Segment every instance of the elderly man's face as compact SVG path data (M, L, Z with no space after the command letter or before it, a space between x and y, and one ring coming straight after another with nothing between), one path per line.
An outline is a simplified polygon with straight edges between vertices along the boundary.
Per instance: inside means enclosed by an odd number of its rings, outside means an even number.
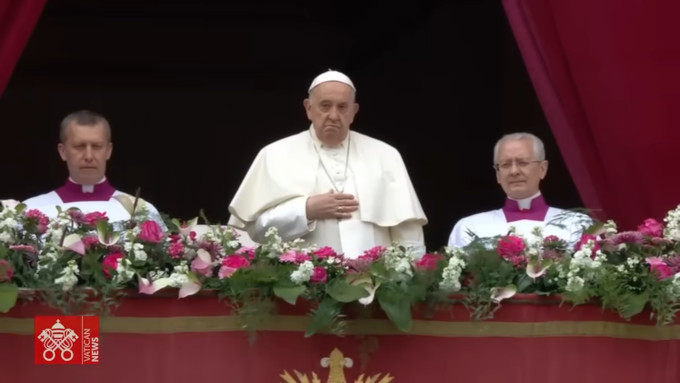
M529 139L521 139L502 142L499 148L497 168L496 173L497 181L501 186L508 197L515 199L522 199L530 197L539 191L539 183L545 176L547 172L548 161L539 161L534 153L533 142Z
M354 92L351 87L343 83L334 81L322 83L315 87L312 91L309 98L304 100L304 104L308 118L312 122L317 136L325 145L332 146L337 146L344 140L349 132L350 126L359 107L355 102Z
M95 184L104 178L106 170L106 162L110 158L112 151L112 144L109 138L109 133L105 126L99 124L92 126L84 126L73 123L68 126L67 131L66 140L58 145L58 150L61 157L67 164L70 177L76 182L80 184L91 185Z

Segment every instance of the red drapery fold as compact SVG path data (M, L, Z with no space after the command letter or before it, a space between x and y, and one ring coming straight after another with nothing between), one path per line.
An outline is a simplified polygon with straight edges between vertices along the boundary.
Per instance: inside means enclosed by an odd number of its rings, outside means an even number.
M676 20L680 10L680 2L673 0L632 1L552 0L503 0L505 10L537 94L562 154L586 207L600 212L597 217L614 219L624 228L633 228L646 218L662 219L668 210L675 208L680 202L680 179L674 171L678 163L677 147L680 142L680 127L677 110L680 105L680 24Z
M43 10L46 0L0 0L0 95L2 95L10 79L16 65Z

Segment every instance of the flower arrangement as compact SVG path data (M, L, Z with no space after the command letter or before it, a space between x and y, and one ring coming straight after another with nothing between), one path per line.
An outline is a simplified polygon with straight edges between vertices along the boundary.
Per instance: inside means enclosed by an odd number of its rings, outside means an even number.
M268 230L265 242L253 247L242 246L237 233L229 227L218 225L198 225L198 217L186 222L171 220L167 233L141 209L127 222L113 224L103 213L84 214L76 209L62 211L52 219L21 204L5 208L0 214L0 312L7 312L16 304L21 288L37 292L31 297L68 313L109 313L128 289L151 295L165 289L176 289L179 299L206 290L216 291L241 320L245 329L256 331L264 318L276 312L278 299L294 306L303 300L309 303L311 320L306 337L325 329L341 334L344 327L343 318L352 310L369 315L378 308L403 332L411 330L413 305L427 305L432 308L460 301L468 307L471 317L480 320L492 317L502 301L518 293L561 296L564 301L576 305L595 300L627 319L638 314L647 306L658 324L674 323L680 302L680 207L668 213L664 224L648 218L636 231L618 232L615 222L607 221L595 232L584 234L575 248L556 236L544 236L538 227L527 237L512 232L493 238L478 238L466 248L446 247L419 257L410 249L398 244L373 247L356 259L347 259L328 247L319 247L301 240L283 241L274 227Z

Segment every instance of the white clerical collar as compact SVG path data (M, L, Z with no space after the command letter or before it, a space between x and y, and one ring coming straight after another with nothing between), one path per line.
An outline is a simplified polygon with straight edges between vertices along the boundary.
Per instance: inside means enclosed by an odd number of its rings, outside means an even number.
M530 209L533 199L534 199L542 194L539 190L537 193L530 197L522 199L515 199L508 197L508 199L516 201L518 205L519 209Z
M90 185L80 184L83 193L93 193L95 185ZM106 181L106 177L103 177L100 181L95 184L100 184ZM69 181L75 184L79 184L77 182L70 177L69 176Z
M318 137L314 128L313 124L311 125L310 126L311 135L313 139L313 140L317 146L325 150L335 150L346 147L348 143L350 133L349 131L347 135L340 145L336 147L330 147L324 144Z

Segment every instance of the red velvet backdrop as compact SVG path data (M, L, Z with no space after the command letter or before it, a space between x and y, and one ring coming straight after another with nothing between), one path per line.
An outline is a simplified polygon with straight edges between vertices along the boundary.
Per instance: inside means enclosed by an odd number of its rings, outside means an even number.
M2 95L11 77L12 73L37 22L43 10L46 0L0 0L0 96Z
M587 208L603 210L599 218L613 218L624 228L632 228L648 217L661 219L680 202L680 177L673 173L678 163L678 145L680 138L677 109L680 104L680 24L676 18L680 13L680 2L676 0L620 1L565 0L503 0L505 10L542 106L569 170Z

